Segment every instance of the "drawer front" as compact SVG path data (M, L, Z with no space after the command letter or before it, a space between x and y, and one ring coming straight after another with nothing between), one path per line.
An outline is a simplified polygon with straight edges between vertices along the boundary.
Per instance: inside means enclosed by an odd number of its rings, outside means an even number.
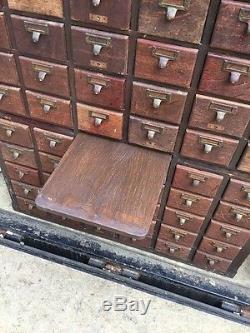
M91 133L109 137L116 139L122 139L123 125L123 113L115 112L99 108L97 108L82 104L77 104L78 123L79 129Z
M148 237L144 238L146 239L140 240L132 239L121 236L120 238L119 236L119 242L121 242L127 245L128 245L140 248L144 248L146 249L150 247L152 240L152 238Z
M193 110L190 119L189 126L211 131L223 134L235 136L239 137L243 136L246 129L249 123L250 119L250 106L243 104L205 96L197 95Z
M52 173L47 173L43 172L42 174L43 176L44 184L47 182L51 174Z
M55 170L59 163L61 159L60 157L51 155L45 153L39 152L39 155L42 168L42 171L47 173L51 173Z
M3 83L11 84L15 85L19 85L19 81L14 56L13 54L5 53L0 52L0 69L1 67L0 76L0 82Z
M31 18L13 15L11 17L17 48L20 52L24 53L28 53L32 55L37 56L37 55L58 60L66 60L66 49L65 38L64 25L60 23L56 23L44 20L39 20Z
M76 27L72 27L73 51L73 56L75 64L82 66L89 67L93 69L97 69L120 74L127 74L128 43L128 36L123 36L118 34L114 34L102 32L97 30L93 30L82 28Z
M133 95L132 100L131 113L140 116L150 118L154 120L160 120L158 121L168 122L176 124L180 124L182 117L186 100L187 94L178 90L168 89L157 86L134 82L133 85Z
M102 107L106 107L111 108L116 110L120 110L124 109L125 80L101 74L90 72L89 71L75 70L76 85L76 89L77 99L82 102L95 105Z
M209 4L209 1L197 0L187 1L171 0L167 1L151 0L142 0L139 24L139 31L145 33L152 35L185 41L193 43L198 43L201 41L204 25Z
M239 52L247 54L250 54L249 34L248 33L249 25L250 9L250 5L246 3L235 1L222 1L214 32L212 39L212 47Z
M198 51L194 49L186 48L169 44L165 44L152 41L139 39L137 43L136 65L135 72L136 77L155 81L174 85L187 88L190 87L192 77Z
M150 148L160 150L166 152L173 152L178 132L178 127L159 122L155 122L144 119L134 117L130 116L129 137L129 142Z
M30 131L29 126L2 119L0 119L0 140L11 143L20 145L26 147L33 147L33 145Z
M216 211L214 218L219 221L235 225L244 228L250 229L250 209L249 209L245 207L237 206L230 203L228 203L221 201L219 206Z
M205 252L205 253L221 257L226 259L233 260L239 253L241 249L242 248L238 247L224 243L219 242L213 239L208 238L204 237L199 247L199 251Z
M219 136L212 135L205 132L200 132L191 130L187 130L182 147L181 151L182 155L196 159L225 166L229 165L236 150L239 141Z
M111 0L107 1L103 0L70 0L71 8L71 16L73 20L81 21L87 23L97 24L101 26L105 26L119 29L124 30L128 30L130 26L131 4L131 0Z
M40 61L33 59L22 57L20 57L21 68L26 88L30 89L34 89L43 92L57 95L65 97L69 97L68 72L67 66L60 65L47 62Z
M223 200L236 204L242 205L247 207L250 208L250 183L234 179L231 179L229 184L223 197Z
M156 252L163 254L167 256L174 257L183 260L187 260L189 256L191 249L192 248L188 248L164 241L165 240L158 239L157 242L155 249Z
M214 197L218 190L220 186L223 179L223 176L192 168L182 165L177 165L172 185L173 187L206 196L210 197Z
M204 221L204 217L201 217L196 215L190 214L184 211L173 209L169 207L166 207L165 210L163 221L164 224L168 225L185 230L198 234L202 225Z
M73 122L71 112L71 108L70 101L61 99L55 97L51 97L46 95L30 92L32 91L27 91L26 94L28 101L30 114L32 118L49 123L69 128L73 128Z
M0 143L0 147L2 155L4 160L15 163L33 168L37 168L37 164L35 158L34 150L33 149L29 149L18 146L8 144L1 142Z
M243 101L250 102L250 96L249 92L250 88L250 60L242 59L234 57L231 57L209 53L205 65L203 73L200 84L199 90L203 92L215 93L224 96L238 99Z
M206 216L207 213L213 200L212 199L197 195L191 194L191 193L180 190L174 189L172 188L170 192L167 205L170 207L186 211L195 214L202 216Z
M216 221L211 221L210 225L205 235L209 238L215 239L224 242L241 247L243 247L250 238L250 231L245 229L239 228L228 224L224 224Z
M29 12L33 13L37 13L41 15L46 15L50 16L63 17L63 1L61 0L49 0L51 1L45 0L21 0L23 1L17 0L8 0L8 4L10 9Z
M11 182L15 195L17 196L31 200L35 200L37 195L38 195L39 189L40 188L17 182L12 180Z
M63 156L69 147L73 140L73 138L68 136L57 133L52 132L37 128L34 128L34 132L37 146L38 150L47 153L58 156Z
M10 49L10 44L8 35L6 23L4 13L0 13L0 32L1 30L0 37L0 48Z
M161 240L165 240L165 241L174 243L180 245L188 247L192 247L197 237L197 234L195 234L179 229L171 227L165 225L161 225L161 228L158 236Z
M30 215L34 215L42 219L46 219L47 215L47 213L37 208L34 201L26 199L19 197L15 198L17 199L18 206L20 210L21 211L25 213Z
M39 187L41 185L40 183L40 179L38 174L38 170L36 170L26 167L7 162L5 162L6 169L9 176L12 180L15 180L20 182L25 183Z
M227 272L232 262L229 260L228 260L213 256L214 255L209 254L199 251L198 250L194 258L193 263L198 266L211 270L222 272Z
M21 90L22 89L9 86L7 86L0 84L0 110L10 113L20 115L26 116L25 108L21 94Z
M248 143L248 146L246 148L240 161L237 168L241 171L250 173L250 143Z

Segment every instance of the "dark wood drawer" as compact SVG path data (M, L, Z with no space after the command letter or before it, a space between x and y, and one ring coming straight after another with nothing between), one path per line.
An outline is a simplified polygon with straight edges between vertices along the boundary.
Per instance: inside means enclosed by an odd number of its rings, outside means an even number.
M39 152L39 155L42 168L42 171L47 173L51 173L55 170L59 163L61 159L61 158L57 156L51 155L45 153Z
M225 192L223 198L223 200L236 204L242 205L246 206L250 208L250 183L235 179L231 179Z
M192 214L190 214L184 211L173 209L169 207L166 207L165 210L163 221L164 224L168 225L185 230L198 234L202 225L204 221L204 217L202 217Z
M42 173L43 175L44 185L46 183L51 175L51 173L42 172L44 173Z
M237 169L241 171L250 173L250 144L249 142L242 156L238 165Z
M66 60L66 44L65 39L64 24L44 20L40 20L16 15L11 15L11 17L16 44L18 50L23 53L28 53L34 56L41 56L58 60Z
M130 26L131 6L131 0L111 0L107 1L99 0L70 0L71 8L71 16L73 20L81 21L85 23L90 23L119 29L124 30L128 30Z
M26 88L31 89L37 90L43 92L57 95L65 97L69 97L68 72L67 66L60 65L24 57L20 57L21 68Z
M78 123L79 129L95 134L110 137L116 139L122 139L123 125L123 113L115 112L100 108L97 108L82 104L77 104Z
M88 71L75 70L76 84L76 89L77 99L85 103L120 110L124 109L125 80L118 78Z
M199 195L195 195L191 193L183 191L184 190L179 190L172 188L170 192L167 204L170 207L186 211L195 214L202 216L206 216L213 200L213 199L205 197Z
M11 182L15 195L21 197L26 198L30 200L35 200L36 196L38 195L39 189L38 187L31 186L26 184L15 181L12 180Z
M166 44L148 40L139 39L137 43L136 65L135 72L136 77L179 86L188 88L190 86L197 55L198 51L195 49L181 47L170 44Z
M216 256L199 251L197 251L193 261L194 264L203 268L215 271L224 272L224 273L227 272L232 262L232 261L220 258Z
M21 0L23 1L17 0L8 0L8 4L10 9L40 14L41 15L45 15L59 17L63 17L63 1L61 0L52 0L48 1L38 0Z
M176 139L178 132L178 127L163 123L148 120L134 117L130 116L129 138L129 142L150 148L159 150L167 152L173 152L175 145Z
M0 140L15 144L17 144L26 147L33 147L33 145L30 131L29 126L10 121L4 120L5 119L0 119Z
M246 3L235 1L226 1L222 0L221 4L212 40L212 47L239 52L243 53L250 54L249 33L248 35L249 23L250 9L250 5Z
M73 128L73 123L71 111L71 105L69 100L59 99L61 98L51 97L43 94L35 93L30 91L26 91L27 99L28 101L30 114L32 118L45 122L69 128Z
M214 218L219 221L235 225L244 228L250 229L250 209L249 209L245 207L237 206L230 203L228 203L221 201L219 206L216 211Z
M18 206L20 210L21 211L27 214L36 216L42 219L46 219L47 215L47 213L37 208L34 201L26 199L19 197L15 198L17 199Z
M5 53L0 52L0 69L1 67L0 76L0 82L2 83L6 83L12 85L19 85L19 80L16 67L15 59L13 54Z
M194 193L210 197L214 197L216 194L220 186L223 179L223 176L204 171L205 170L200 170L182 165L177 165L173 181L172 186L176 188L185 190Z
M200 160L225 166L229 165L236 150L237 146L239 142L238 140L231 139L202 132L190 130L187 130L181 150L181 154L188 157Z
M193 108L189 124L189 126L224 134L229 135L240 137L243 136L246 129L249 123L250 119L250 106L245 104L238 103L210 97L199 95L196 96L196 101Z
M206 233L206 236L210 238L214 239L234 245L241 247L243 247L250 238L250 231L248 230L237 227L227 224L222 223L212 220Z
M197 234L191 233L181 229L167 226L167 225L162 224L160 230L158 237L162 240L184 246L192 248L193 245L197 237Z
M209 52L206 62L201 80L199 89L203 92L215 93L224 96L232 98L236 98L240 100L250 102L250 96L249 92L250 88L250 60L243 59L221 55L217 55Z
M176 124L180 124L182 117L186 100L187 94L186 92L182 92L178 90L168 89L157 86L134 82L133 85L133 95L132 100L131 113L140 116L150 118L154 120L164 121Z
M34 128L34 132L37 146L38 150L47 153L58 156L63 156L69 147L72 142L73 138L68 136L53 132L48 131L38 128Z
M0 147L3 159L7 161L26 166L33 168L37 168L37 164L35 158L34 150L14 145L11 145L6 143L0 142Z
M0 84L0 110L10 113L20 115L26 116L25 108L21 94L21 89L19 88L4 85Z
M140 33L141 32L152 35L194 43L198 43L201 41L204 25L209 4L209 1L198 0L186 1L173 0L169 1L149 0L142 0L140 15L139 26Z
M121 242L127 245L128 245L140 248L144 248L146 249L150 247L152 240L152 238L150 237L146 237L146 238L142 240L138 239L134 239L128 238L122 236L120 237L119 238L119 242Z
M234 246L226 243L219 242L216 240L205 237L204 237L199 247L199 251L205 252L209 254L221 257L226 259L233 260L239 253L241 249L242 248Z
M125 36L117 34L108 33L96 30L92 30L78 27L72 27L73 51L73 56L75 64L86 67L89 67L93 69L97 69L120 74L127 74L128 43L128 36Z
M0 13L0 32L1 30L0 37L0 48L10 49L10 44L8 35L6 23L4 13Z
M176 258L180 259L184 261L188 259L191 249L192 248L187 248L176 244L167 242L158 238L155 249L155 251L161 254L163 254L167 256Z
M8 174L11 179L14 180L32 185L40 187L39 186L41 185L39 176L38 171L27 167L22 166L7 162L5 162L5 164L7 171Z

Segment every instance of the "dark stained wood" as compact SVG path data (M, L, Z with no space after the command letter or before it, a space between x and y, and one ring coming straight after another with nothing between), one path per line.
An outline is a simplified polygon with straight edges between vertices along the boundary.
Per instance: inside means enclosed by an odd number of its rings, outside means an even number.
M43 173L44 185L46 183L51 175L51 173L49 173L43 172L42 175Z
M246 206L250 208L250 201L249 197L250 189L250 182L247 182L236 179L231 179L223 196L223 200L236 204Z
M147 236L153 217L155 209L167 172L171 158L163 154L107 140L82 134L78 134L74 142L63 158L60 164L36 199L36 204L43 209L65 216L90 223L108 230L141 239Z
M14 144L18 144L18 145L31 148L32 146L33 148L33 144L29 127L28 125L24 125L19 123L6 120L2 119L0 119L0 140Z
M21 94L21 89L19 88L9 86L0 84L0 92L4 92L5 93L3 97L0 101L0 110L8 113L20 115L24 116L28 116L26 114L24 105L23 100Z
M163 254L167 256L172 257L186 261L188 258L191 251L191 248L188 248L183 246L175 245L177 244L167 242L158 238L156 245L155 250L157 253Z
M238 170L250 173L250 143L248 143L248 145L245 150L243 155L238 165Z
M162 240L169 242L175 243L175 244L184 246L188 247L192 247L197 237L197 234L182 230L178 228L175 228L162 224L160 230L158 237Z
M40 182L38 171L27 167L22 166L7 162L5 162L6 170L7 168L7 173L10 178L10 179L25 183L39 187L41 185Z
M31 200L35 200L36 196L38 195L39 189L38 187L32 186L12 180L11 182L15 195L21 197Z
M20 210L26 214L33 215L38 217L42 219L46 219L48 215L47 214L46 212L39 210L36 206L34 201L26 199L19 197L17 197L17 202Z
M34 150L14 145L11 145L6 143L0 142L0 148L3 159L10 162L26 166L33 168L37 168L37 166L35 158Z
M52 173L57 167L61 159L60 157L44 153L40 152L39 153L40 161L41 163L42 171L48 173Z
M14 55L9 53L4 53L0 52L0 69L1 67L0 76L0 82L2 83L6 83L12 85L19 85L19 81L17 72L16 67L15 58L14 60Z
M199 251L197 251L193 261L195 265L199 266L203 268L208 269L213 271L226 272L229 268L232 262L231 260L228 260L220 258L220 257L209 254Z
M4 13L0 13L0 48L10 49L10 44L7 30L5 18ZM1 8L1 3L0 6Z

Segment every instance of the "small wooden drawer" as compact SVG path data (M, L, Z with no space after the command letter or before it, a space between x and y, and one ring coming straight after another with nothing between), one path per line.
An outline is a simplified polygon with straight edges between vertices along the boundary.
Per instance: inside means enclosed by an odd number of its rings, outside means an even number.
M169 207L166 207L165 210L164 217L162 223L171 226L185 230L198 234L202 226L204 221L204 217L202 217L192 214L190 214L184 211L173 209Z
M177 165L172 185L173 187L209 197L214 197L216 194L220 186L223 179L223 176L201 170L200 170L182 165Z
M212 220L208 229L206 233L206 237L214 239L234 245L241 247L243 247L250 238L250 231L248 230L237 227L227 224L222 223Z
M193 245L197 237L197 234L191 233L181 229L177 228L170 227L166 225L162 224L160 230L158 237L162 240L184 246L192 248Z
M241 249L241 247L237 247L226 243L219 242L216 240L205 237L204 237L199 247L199 251L205 252L205 253L221 257L226 259L233 260L239 253Z
M0 140L11 143L20 145L22 146L31 148L33 145L30 131L29 126L10 121L4 120L5 119L0 119Z
M0 143L0 147L3 159L7 161L26 166L33 168L37 168L37 164L35 158L34 150L32 149L22 147L1 142Z
M232 262L232 261L215 256L204 252L198 251L197 251L195 256L193 260L193 263L198 266L206 269L216 271L223 272L223 273L227 272Z
M67 66L60 65L48 62L40 61L30 58L20 57L20 62L25 86L29 89L34 89L43 92L57 95L65 97L69 97L70 93L69 94L68 74L68 70Z
M19 88L4 85L0 84L0 110L13 114L22 115L22 116L26 116L25 108L21 94L21 89Z
M92 30L78 27L72 27L73 53L74 62L78 65L95 69L103 70L109 72L121 74L127 74L128 43L128 36L126 36L104 32L96 30Z
M41 185L39 176L38 171L27 167L22 166L7 162L5 162L5 164L7 171L9 177L13 180L19 181L20 182L25 183L39 187Z
M241 171L250 173L250 144L249 142L238 165L237 169Z
M133 85L133 95L132 100L131 113L140 116L150 118L154 120L160 120L158 121L168 122L176 124L180 124L182 117L186 100L187 94L186 92L182 92L178 90L168 89L157 86L134 82Z
M219 133L238 137L242 137L250 121L250 106L245 104L238 103L210 97L199 95L196 96L196 101L193 108L189 124L189 126L201 129L208 130Z
M225 166L229 166L230 163L238 145L239 141L237 140L231 139L202 132L190 130L186 130L186 134L184 140L181 151L181 154L188 157L200 160Z
M139 239L135 239L127 238L122 236L120 237L119 238L119 242L123 243L127 245L133 246L138 248L142 248L146 249L150 248L152 240L152 238L150 237L146 237L146 238L141 240Z
M11 182L15 195L21 197L31 200L35 200L37 195L38 195L39 189L38 187L31 186L26 184L15 181L12 180Z
M25 214L33 215L42 219L46 219L47 215L47 213L37 208L34 201L26 199L19 197L15 198L17 199L18 206L20 210L21 211L27 213Z
M82 102L95 105L102 107L106 107L111 108L116 110L120 110L124 109L125 80L118 78L101 74L88 71L79 70L75 69L76 85L76 89L77 99Z
M141 0L141 6L139 24L139 31L147 34L179 40L194 43L198 43L201 41L204 25L209 4L209 1L197 0L187 1L173 0L169 1L149 0Z
M196 61L198 50L194 49L177 46L170 44L166 44L148 40L139 39L137 43L137 51L136 60L135 77L141 78L174 85L188 88L190 86Z
M0 44L0 48L8 49L10 48L10 44L8 35L6 23L4 13L0 13Z
M167 204L169 207L178 209L202 216L206 216L213 200L213 199L209 198L183 191L184 190L179 190L172 188L170 192Z
M42 168L42 171L47 173L51 173L55 170L59 163L61 159L61 158L57 156L51 155L45 153L39 152L39 155Z
M63 156L69 147L72 142L73 138L68 136L53 132L48 131L38 128L34 128L34 132L37 146L38 150L47 153L58 156Z
M239 180L235 179L231 179L229 184L224 194L223 199L224 200L232 203L241 205L246 206L250 209L250 182L246 182Z
M19 85L19 80L17 72L16 65L14 57L14 55L9 53L4 53L0 52L0 69L1 67L0 76L0 82L2 83L6 83L12 85Z
M202 77L200 83L199 90L203 92L215 93L219 95L226 96L231 98L235 98L243 101L250 102L250 96L249 92L250 88L250 60L243 59L210 53L209 53L206 61Z
M51 173L46 173L45 172L41 173L43 174L44 185L46 183L51 175Z
M34 56L42 56L48 58L59 60L66 60L66 44L65 39L64 24L44 20L40 20L16 15L11 15L12 24L17 47L18 50L23 53L28 53Z
M109 137L116 139L122 139L123 125L123 115L122 113L110 111L105 109L97 108L82 104L77 104L78 123L79 129L91 133Z
M235 225L244 228L250 229L250 209L249 209L245 207L237 206L230 203L228 203L221 201L219 206L218 207L214 216L215 219L219 221Z
M45 15L59 17L63 17L63 1L61 0L52 0L48 1L40 0L8 0L8 4L10 9L28 12L35 13L42 15Z
M30 114L32 118L45 122L69 128L73 128L73 123L71 111L71 105L69 100L59 99L61 98L51 97L43 94L35 93L30 91L26 91L27 100L28 100Z
M74 20L81 21L85 23L91 23L96 25L105 26L122 30L129 30L130 26L131 6L131 0L111 0L107 1L103 0L70 0L71 8L71 18Z
M172 257L180 259L184 261L185 261L188 259L191 249L183 246L180 246L174 243L167 242L158 238L155 249L155 251L161 254Z
M216 23L211 45L216 48L250 54L249 29L250 5L246 3L235 1L222 0L219 12Z
M129 138L129 142L150 148L160 150L166 152L173 152L178 132L178 127L163 123L157 122L130 116Z

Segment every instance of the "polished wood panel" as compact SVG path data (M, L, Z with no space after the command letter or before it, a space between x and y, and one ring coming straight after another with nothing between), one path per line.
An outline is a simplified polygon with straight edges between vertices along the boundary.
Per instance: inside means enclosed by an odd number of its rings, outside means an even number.
M33 168L37 168L37 164L35 158L34 150L22 147L15 145L11 145L6 143L0 142L0 148L3 159L10 162L26 166Z
M40 185L40 180L38 172L38 170L32 169L27 167L14 164L9 162L5 162L6 170L7 168L7 173L10 178L10 179L15 180L20 182L25 183L39 187L41 184Z
M2 96L0 99L0 110L8 113L26 116L25 108L22 96L21 95L21 89L19 88L9 86L0 84L0 95Z
M14 144L17 144L22 146L31 148L33 145L32 139L29 127L28 125L24 125L16 122L0 119L0 140Z
M0 82L2 83L6 83L12 85L19 85L19 80L17 72L16 65L14 57L14 55L9 53L4 53L0 52L0 69L1 67L0 76Z
M10 49L10 44L8 35L6 23L4 13L0 13L0 48Z

